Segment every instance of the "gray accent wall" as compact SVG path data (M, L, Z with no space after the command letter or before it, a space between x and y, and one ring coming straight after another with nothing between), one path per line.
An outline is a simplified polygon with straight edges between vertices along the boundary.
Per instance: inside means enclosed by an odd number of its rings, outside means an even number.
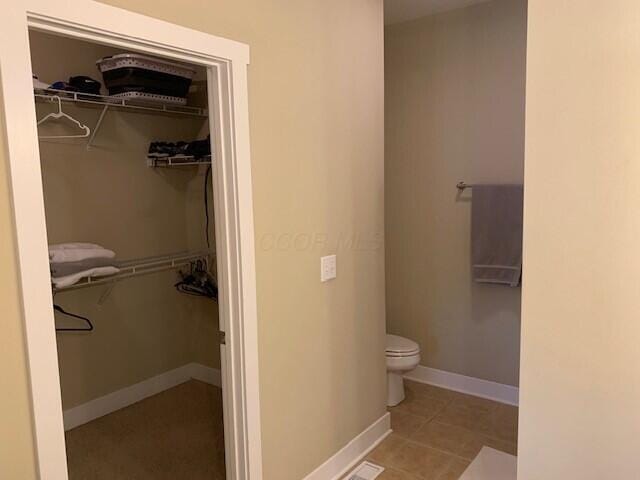
M460 196L455 186L458 181L473 183L519 183L523 182L526 30L527 2L522 0L495 0L490 2L387 27L385 31L385 219L387 331L416 340L422 348L422 365L509 385L518 385L520 330L520 288L474 284L471 279L470 256L470 218L473 194L468 190Z

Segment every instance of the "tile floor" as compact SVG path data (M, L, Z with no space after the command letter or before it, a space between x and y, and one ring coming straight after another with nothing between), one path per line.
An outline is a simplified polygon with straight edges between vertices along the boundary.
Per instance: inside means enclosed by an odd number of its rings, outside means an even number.
M222 393L220 388L192 380L118 411L66 432L67 458L70 480L174 480L178 479L199 480L225 480L223 421L222 412Z
M511 454L516 454L518 408L424 384L406 381L406 399L398 406L390 409L393 433L368 455L367 459L385 467L385 472L376 480L457 480L483 447L487 446Z

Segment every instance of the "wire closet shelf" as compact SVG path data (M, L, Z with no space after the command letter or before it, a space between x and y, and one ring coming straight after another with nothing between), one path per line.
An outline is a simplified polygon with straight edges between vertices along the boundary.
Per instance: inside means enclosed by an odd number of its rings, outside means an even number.
M54 292L74 290L99 285L107 284L133 277L158 272L185 267L199 261L205 262L207 265L214 254L209 251L199 251L201 252L181 253L170 255L151 257L118 262L117 266L121 272L109 276L91 277L86 277L74 284L66 287L53 287Z
M146 103L139 100L135 100L110 96L51 89L34 89L34 96L37 101L50 102L56 102L58 97L64 102L70 102L80 105L127 109L177 115L183 115L201 117L207 117L208 113L207 109L198 107L167 104L158 104Z
M52 102L71 103L79 106L98 107L102 107L101 112L88 140L86 145L87 149L90 149L107 112L110 109L118 109L159 114L207 118L209 111L205 108L162 103L156 105L139 100L77 92L51 89L34 89L34 97L36 101L43 102Z
M186 156L156 157L147 157L147 165L150 167L174 167L187 166L210 165L212 161L211 155L207 155L202 157Z

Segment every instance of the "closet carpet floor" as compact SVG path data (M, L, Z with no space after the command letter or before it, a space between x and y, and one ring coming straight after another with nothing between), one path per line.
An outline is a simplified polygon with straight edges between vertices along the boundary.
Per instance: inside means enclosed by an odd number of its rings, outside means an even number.
M390 408L392 433L368 455L367 460L385 467L385 471L375 480L458 480L484 445L516 456L518 408L416 382L405 381L406 398L400 405Z
M225 480L222 398L222 389L193 380L182 384L123 409L66 432L67 457L70 480L174 480L178 479L201 480Z

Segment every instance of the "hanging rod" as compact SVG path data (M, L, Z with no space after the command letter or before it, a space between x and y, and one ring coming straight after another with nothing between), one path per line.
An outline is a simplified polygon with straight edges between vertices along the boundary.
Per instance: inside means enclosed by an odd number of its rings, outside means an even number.
M132 277L183 267L200 260L208 263L208 258L214 255L212 252L200 251L201 252L185 253L154 257L149 257L119 262L116 266L120 269L120 273L105 277L87 277L74 284L67 287L57 288L53 287L54 292L73 290L97 285L110 283Z
M456 188L461 191L465 191L464 190L469 188L473 188L473 186L472 184L468 184L464 182L461 181L456 184Z

